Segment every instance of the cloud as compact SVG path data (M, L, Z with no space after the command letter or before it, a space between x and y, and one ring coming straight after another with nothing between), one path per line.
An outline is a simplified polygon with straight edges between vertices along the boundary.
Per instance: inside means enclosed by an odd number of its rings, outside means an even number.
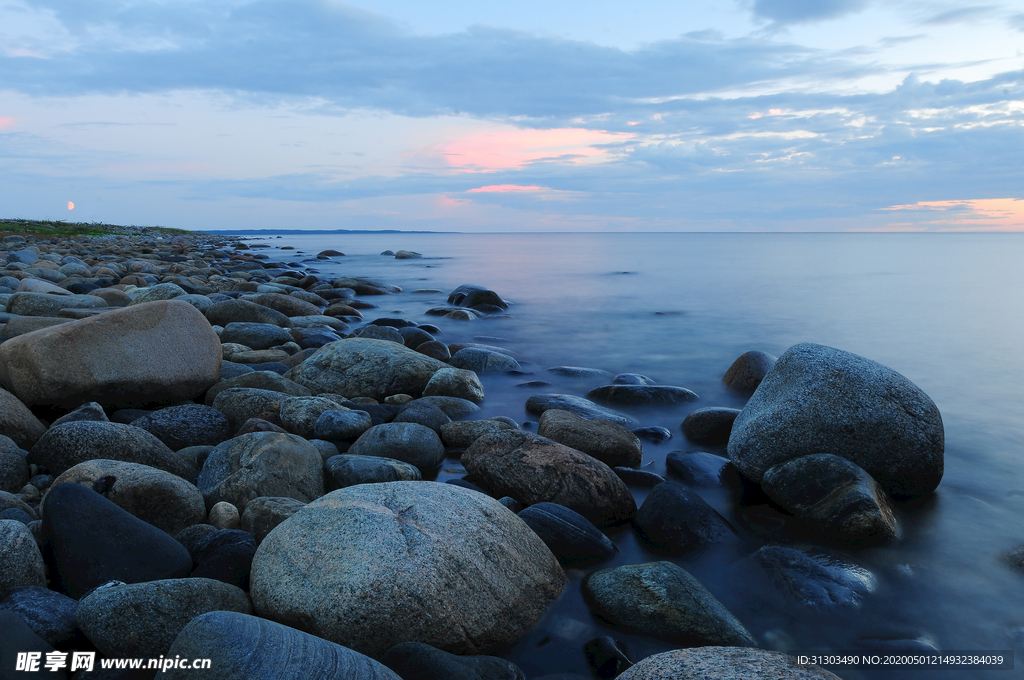
M1008 21L1011 26L1017 30L1024 31L1024 13L1011 16Z
M889 206L883 209L890 211L904 211L923 214L924 219L918 224L940 230L973 231L1024 231L1024 198L997 198L993 199L976 199L933 201L920 201L913 204Z
M987 5L974 5L976 6L962 7L948 10L932 16L921 23L927 25L940 25L955 24L974 21L994 15L998 11L998 7Z
M773 22L778 25L812 22L837 18L849 14L861 11L868 6L870 0L754 0L752 8L755 17Z
M487 172L518 168L530 163L546 161L566 161L574 163L600 162L609 158L609 145L631 139L635 136L628 133L611 133L604 131L579 128L524 129L507 126L502 129L476 132L438 144L424 151L440 158L449 166L464 172Z

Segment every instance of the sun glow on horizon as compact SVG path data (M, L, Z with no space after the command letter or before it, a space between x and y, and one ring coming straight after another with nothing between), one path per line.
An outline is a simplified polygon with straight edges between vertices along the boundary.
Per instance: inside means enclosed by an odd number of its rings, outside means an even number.
M546 161L558 161L579 164L605 161L611 156L610 149L601 146L625 142L636 137L630 133L616 133L578 128L530 129L509 128L500 130L475 132L435 145L431 150L449 165L463 172L489 172L519 168L531 163Z
M1024 231L1024 199L1014 198L1000 198L996 199L975 199L932 201L921 201L911 204L890 206L882 209L890 211L911 211L921 213L937 213L934 218L915 223L930 230L947 231L1004 231L1009 232Z

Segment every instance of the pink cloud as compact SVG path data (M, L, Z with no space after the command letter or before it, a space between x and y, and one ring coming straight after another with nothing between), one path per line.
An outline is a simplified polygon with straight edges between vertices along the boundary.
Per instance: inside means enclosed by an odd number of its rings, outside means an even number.
M934 215L934 219L930 219L917 223L929 225L932 229L954 231L1024 231L1024 199L1009 198L977 199L934 201L923 201L911 204L891 206L883 209L894 211L908 211Z
M564 128L541 130L511 128L499 130L475 132L431 147L431 151L445 160L447 164L463 172L487 172L519 168L530 163L546 160L568 161L574 163L599 162L609 155L609 150L598 146L627 141L635 136L629 133L616 133L578 128Z
M5 128L14 126L16 122L13 117L0 117L0 130Z
M533 185L524 186L522 185L502 184L504 185L492 185L484 186L468 190L466 193L502 193L525 192L541 192L550 190L544 187Z

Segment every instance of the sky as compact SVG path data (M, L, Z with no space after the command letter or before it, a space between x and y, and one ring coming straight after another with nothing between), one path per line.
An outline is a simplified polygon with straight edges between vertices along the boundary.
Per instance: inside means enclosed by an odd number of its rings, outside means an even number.
M1024 231L1024 0L987 0L977 4L939 0L544 0L492 2L481 0L0 0L0 217L168 226L190 229L383 229L468 231Z

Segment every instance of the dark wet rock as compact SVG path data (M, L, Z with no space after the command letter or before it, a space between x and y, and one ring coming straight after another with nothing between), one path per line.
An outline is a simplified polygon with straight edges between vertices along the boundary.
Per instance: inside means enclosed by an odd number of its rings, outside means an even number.
M612 384L617 385L653 385L658 384L654 380L644 375L632 373L624 373L615 375L612 380Z
M584 599L593 614L615 625L640 634L655 636L688 645L724 645L752 647L756 644L743 625L698 581L681 567L668 561L629 565L593 572L584 578L582 586Z
M475 371L451 367L446 367L435 372L428 382L423 391L424 396L446 396L460 398L479 403L484 400L484 389Z
M521 368L520 364L513 358L505 354L475 347L470 347L456 351L448 362L452 367L469 370L478 374L483 373L502 373L513 370L517 370Z
M282 313L289 317L316 315L321 314L321 307L291 295L276 293L261 293L250 298L255 303Z
M0 434L10 438L21 448L28 449L42 436L46 428L30 410L13 394L4 389L0 388Z
M70 482L92 489L134 516L163 530L173 536L188 526L203 522L206 518L206 508L202 495L194 485L174 474L145 465L113 460L99 459L84 462L66 470L55 479L54 485Z
M66 414L55 420L51 423L50 427L54 427L68 422L83 421L108 422L110 421L101 405L95 402L89 402Z
M247 420L255 418L269 422L276 426L281 427L280 414L281 404L290 397L283 393L267 390L248 388L230 388L219 393L213 403L213 408L224 414L229 422L230 431L237 433L239 429Z
M94 587L112 580L132 583L187 576L192 569L192 560L184 546L160 529L133 516L99 494L78 484L62 484L53 487L48 493L44 507L42 531L52 589L77 599Z
M380 295L398 293L402 292L402 288L371 279L360 277L341 277L334 280L331 285L335 288L350 288L358 295Z
M27 586L46 587L46 572L40 550L31 532L24 523L13 519L0 519L0 556L2 556L2 570L0 570L0 600L4 599L17 588Z
M211 407L199 404L186 404L158 410L133 421L132 426L146 430L155 436L174 451L188 447L204 445L216 445L230 437L230 424L228 418L221 412Z
M407 403L400 413L394 418L392 422L408 422L417 423L429 428L439 435L442 426L453 421L437 406L421 400L415 400Z
M362 434L349 449L348 454L389 458L406 462L424 471L431 471L440 466L444 459L444 446L439 437L433 430L417 423L399 423L393 422L374 426Z
M462 456L461 462L473 480L495 497L510 496L528 505L546 501L559 503L579 513L599 527L605 527L630 520L636 512L635 502L627 487L608 466L585 454L529 432L509 430L485 435L477 439Z
M255 551L256 545L254 536L242 530L217 530L198 537L191 546L190 553L194 561L199 564L203 564L222 550L229 547L242 547Z
M292 341L292 336L288 330L277 325L264 323L233 322L226 325L220 337L222 343L235 343L247 346L255 350L263 350Z
M765 472L761 485L767 495L784 509L805 521L816 536L828 542L854 547L863 547L896 539L898 532L897 524L888 496L868 473L849 460L828 454L816 454L793 459L775 466Z
M337 403L327 398L312 397L294 397L283 400L280 405L279 414L280 421L283 427L290 432L307 439L312 439L318 436L316 429L316 424L323 413L330 411L337 411L339 407Z
M447 361L451 358L451 354L446 344L438 341L423 342L414 349L416 351L429 357L441 361Z
M539 416L547 410L557 409L571 412L583 418L588 419L600 418L631 427L638 424L634 418L603 407L587 399L573 395L557 394L546 394L531 396L526 403L526 409L529 413Z
M496 292L478 286L467 284L463 284L451 292L446 300L450 304L473 308L484 306L493 306L505 311L509 306Z
M30 514L18 508L8 508L0 512L0 519L10 520L14 520L26 525L28 525L36 521Z
M604 636L588 641L584 646L584 653L588 666L597 678L602 680L615 678L633 665L626 653L620 648L620 644L609 636Z
M519 428L501 420L487 419L489 420L457 421L442 424L440 433L443 443L447 446L458 449L468 448L477 439L485 434L506 430L515 430Z
M632 429L631 431L640 438L657 443L668 440L672 438L672 434L667 428L656 426L646 426Z
M255 545L236 543L218 548L197 565L191 574L191 578L205 578L225 583L247 591L250 586L251 565L255 554Z
M400 675L403 680L525 680L523 673L516 665L499 657L478 655L470 656L462 656L451 654L419 642L404 642L393 647L380 658L381 663Z
M14 612L0 610L0 638L3 642L0 646L0 677L4 680L15 680L16 678L33 677L64 679L69 677L63 668L54 672L45 669L46 654L56 650L39 636ZM16 672L18 653L38 653L40 657L37 673Z
M464 478L460 478L458 479L452 479L446 480L445 484L450 484L482 494L489 495L483 488Z
M231 611L248 614L252 611L245 592L234 586L206 578L188 578L131 584L115 583L105 585L93 591L81 600L78 607L77 620L84 634L103 654L114 657L129 657L136 654L153 658L166 654L181 630L196 616L211 611Z
M622 425L612 421L598 418L592 419L585 419L571 412L558 409L548 409L542 413L539 421L538 434L594 457L610 467L622 466L639 467L642 462L642 446L638 437Z
M223 356L219 339L203 315L188 303L169 300L118 309L89 318L45 329L9 340L0 345L0 383L27 405L45 405L73 408L91 400L111 406L136 407L154 403L174 403L197 397L217 381Z
M685 403L695 401L699 398L693 391L680 387L656 385L609 385L596 388L587 393L587 398L599 402L621 405L635 406Z
M524 505L517 500L509 496L505 496L498 499L501 504L513 512L517 513L523 509Z
M681 554L704 546L733 538L736 534L730 524L695 492L678 483L666 482L655 487L643 502L634 520L634 527L639 535L649 547L667 554Z
M307 504L295 499L284 497L259 497L249 501L241 517L240 524L241 529L253 536L257 545L279 524L293 515Z
M390 327L395 329L410 328L416 327L416 322L407 319L387 317L380 317L370 322L371 325L383 327Z
M314 435L319 439L334 442L356 439L373 426L370 415L365 410L340 410L336 408L331 410L324 411L318 418L314 426Z
M646 488L652 488L665 481L665 478L655 473L630 467L620 467L613 467L613 471L628 485Z
M434 337L429 333L415 326L409 326L397 329L399 333L403 338L405 346L414 350L420 345L424 343L433 341Z
M669 453L666 458L667 469L687 483L693 486L710 487L719 486L723 467L729 463L728 458L705 452L691 452L675 451Z
M19 615L33 631L50 645L60 645L73 639L76 634L76 623L75 616L79 603L73 599L42 586L26 586L13 589L0 604L0 611L9 611Z
M0 491L0 511L14 508L23 511L31 517L33 521L37 519L37 514L35 510L27 504L18 496L4 491Z
M31 450L28 460L44 467L56 476L82 462L98 459L118 460L150 466L187 478L196 472L189 465L149 432L132 426L108 422L77 421L50 428Z
M67 308L100 308L108 306L102 299L88 295L53 295L36 292L17 292L11 296L7 303L7 311L15 315L28 316L55 317L60 310Z
M355 335L360 338L384 341L400 344L404 346L404 339L395 327L383 325L370 324L356 331Z
M168 650L166 657L203 658L217 659L217 663L201 673L208 680L295 680L309 678L328 680L402 680L399 676L372 659L347 648L274 622L253 616L231 612L216 611L200 615L188 623ZM165 675L168 680L194 680L196 672L190 669L170 669Z
M841 680L839 677L815 665L798 665L796 658L779 652L730 646L706 646L693 649L682 649L659 654L645 658L620 676L620 680L703 680L710 678L717 680Z
M346 453L334 456L327 460L325 464L327 473L328 485L332 490L361 484L400 481L413 481L423 479L418 467L395 459Z
M563 377L576 378L606 378L611 376L610 372L599 369L570 366L556 366L547 368L546 371Z
M215 303L205 310L204 314L210 323L224 327L232 323L251 323L270 324L283 327L288 325L288 316L282 313L251 301L234 299Z
M827 555L811 555L801 550L782 546L772 545L763 547L755 553L754 558L768 574L771 580L787 598L804 606L816 609L828 609L860 606L865 595L873 590L874 578L865 570Z
M729 443L729 457L743 474L759 483L766 469L790 459L822 452L844 457L862 467L890 494L900 497L921 496L935 490L943 475L944 430L939 412L932 400L914 384L895 371L865 358L822 345L802 343L784 352L735 421Z
M733 423L741 411L736 409L717 407L708 407L695 410L686 416L681 425L681 429L688 440L700 444L710 446L717 446L727 444Z
M564 567L582 567L597 564L611 558L617 551L615 545L596 527L583 516L562 505L548 502L542 502L529 506L517 514L545 543Z
M151 410L139 409L118 409L112 413L108 421L98 419L97 422L112 422L122 424L131 424L135 420L151 413Z
M337 455L341 452L336 444L322 439L309 439L309 443L315 447L320 453L324 461L328 460L332 456Z
M522 521L492 498L449 485L419 482L393 482L359 485L335 491L314 502L277 527L261 544L253 564L251 593L255 609L260 615L303 627L314 634L375 656L404 641L419 641L456 654L483 654L511 643L536 623L565 586L565 575L548 548ZM314 574L307 569L310 562L319 565Z
M240 436L218 445L210 454L199 475L198 486L210 508L219 501L227 501L243 512L248 501L261 496L284 496L308 503L324 494L323 461L317 449L299 436L270 432L258 432Z
M238 437L246 434L250 434L260 432L271 432L287 434L286 430L278 425L262 419L253 417L246 420L238 429L234 436Z
M0 450L0 490L12 493L17 493L28 483L30 472L29 466L25 457L12 440L0 435L0 439L6 439L8 446ZM0 442L0 447L5 443Z
M393 394L419 395L435 372L446 367L446 364L399 345L384 341L359 338L354 338L337 342L323 347L300 365L290 370L285 376L319 393L328 392L350 396L364 396L380 400Z
M478 412L481 409L474 403L467 399L451 396L445 396L430 395L419 398L421 401L428 402L436 406L452 419L463 418Z
M264 390L281 393L290 396L309 396L313 394L309 389L275 372L263 371L255 371L226 380L220 381L207 391L204 402L208 406L212 406L217 396L222 392L228 389L239 388L244 388Z
M727 370L722 380L729 388L739 392L749 394L755 391L763 379L773 368L777 360L776 356L760 351L749 351L737 358Z

